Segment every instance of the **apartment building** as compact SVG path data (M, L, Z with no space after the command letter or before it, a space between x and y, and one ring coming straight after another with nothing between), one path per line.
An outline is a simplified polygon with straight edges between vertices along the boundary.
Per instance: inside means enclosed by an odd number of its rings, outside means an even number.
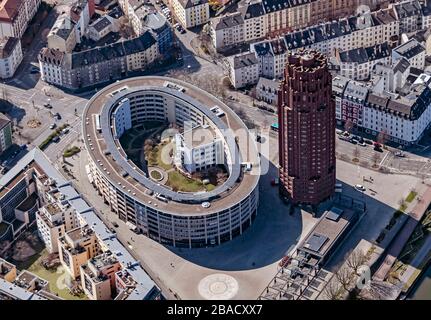
M278 105L278 94L280 85L280 81L276 80L272 80L262 77L260 77L258 82L256 86L256 98L269 104L276 106Z
M398 20L396 20L392 10L386 9L374 12L342 19L338 21L330 22L298 30L277 38L254 43L250 44L250 51L255 53L259 63L259 75L270 79L279 78L283 75L283 69L286 63L286 59L289 52L295 52L301 49L314 49L328 56L333 56L337 50L344 51L366 47L373 47L386 42L391 46L397 42L399 30Z
M183 134L175 134L175 165L191 174L195 172L204 171L219 164L224 164L224 148L222 139L219 138L211 127L207 125L200 125L192 128L185 128Z
M40 6L41 0L3 0L0 4L0 37L10 37L21 38L27 28L28 24L32 19Z
M390 8L393 8L397 18L400 24L400 33L408 33L413 32L417 30L421 27L421 19L422 15L421 6L418 0L407 0L409 1L404 1L400 3L390 5Z
M76 90L104 83L108 83L123 77L129 72L144 70L158 59L160 58L157 41L152 33L149 30L139 37L79 52L64 53L56 49L43 48L38 56L41 73L41 77L45 82L69 89Z
M281 38L267 41L253 44L250 45L250 51L255 53L258 60L259 66L259 74L264 77L271 79L280 77L283 73L287 60L287 56L288 50L286 44L287 43Z
M12 145L12 123L10 119L2 113L0 113L0 154L2 153Z
M11 78L14 74L16 70L21 62L23 58L23 54L22 52L20 39L12 37L6 37L1 39L0 40L0 78L4 79Z
M114 21L114 19L109 16L103 16L98 19L91 24L89 25L88 29L87 34L90 39L94 41L98 41L107 35L111 32L113 32L117 31L117 27Z
M109 250L103 253L90 259L80 267L81 281L84 292L89 298L91 300L109 300L116 295L116 273L122 269L121 265L115 256Z
M244 41L247 42L263 38L267 35L267 21L265 17L265 13L264 8L261 2L252 1L247 5L239 8L238 10L241 14L242 18L244 22L243 26L244 30Z
M412 39L397 47L392 50L392 59L395 61L401 59L399 58L404 58L410 63L411 67L417 68L423 70L425 64L426 50L424 46L415 39Z
M373 67L377 64L381 64L386 65L391 63L391 51L387 42L369 47L364 47L336 53L335 60L338 71L339 74L354 80L365 80L369 78Z
M254 52L250 52L246 53L240 54L228 58L229 68L229 77L232 84L236 89L240 88L257 83L259 76L259 63Z
M405 59L401 61L396 61L391 65L387 66L386 70L382 67L376 68L376 76L384 78L384 81L377 84L373 83L362 83L351 80L340 81L340 76L333 78L337 83L333 87L333 92L336 97L336 117L340 125L350 120L357 125L358 129L370 134L376 135L383 133L391 141L404 145L409 145L417 142L423 135L431 123L431 91L429 87L431 77L427 74L418 74L411 73L406 76L410 69L409 63ZM394 87L392 91L386 90Z
M209 8L209 4L207 0L172 0L172 5L173 11L176 17L182 25L186 28L192 28L209 22L210 17Z
M100 253L100 246L95 233L88 225L83 227L78 227L67 232L63 236L58 239L58 248L60 260L63 266L74 279L80 276L80 267L90 259L94 257Z
M235 12L237 13L232 13L225 16L218 17L211 19L210 26L211 40L212 38L213 46L219 51L223 49L228 48L236 44L244 42L244 20L240 12Z
M59 16L51 29L47 37L48 48L56 49L62 52L69 53L73 51L77 42L76 25L74 21L73 22L68 13L64 13Z
M368 5L372 10L386 1L335 0L297 0L293 1L281 0L266 0L262 1L256 0L254 1L249 1L239 6L238 13L230 14L214 19L210 25L211 30L210 32L215 49L219 51L225 47L248 42L260 40L266 37L273 37L292 32L300 28L304 28L330 21L334 21L349 16L358 16L357 10L359 5ZM365 10L360 15L366 15L370 13ZM231 21L232 17L235 17L235 21Z
M5 259L0 258L0 279L2 279L8 282L12 282L11 283L16 280L17 274L17 269L15 265L6 261Z
M73 210L67 205L62 205L60 201L52 201L40 208L36 216L37 225L39 234L47 249L51 253L58 252L58 239L63 236L69 231L78 227L79 223Z
M110 250L116 257L124 270L133 280L134 284L121 294L121 299L134 300L160 299L160 291L155 284L140 265L121 244L113 233L109 231L103 222L99 219L94 210L75 189L57 170L42 151L34 147L25 156L0 179L0 222L1 214L8 213L10 209L4 205L14 206L10 203L13 199L9 198L9 203L5 202L5 196L20 195L22 186L22 177L28 177L24 182L28 188L36 190L39 197L44 200L43 204L49 203L55 199L64 206L69 206L75 214L81 228L73 229L60 238L64 250L59 251L62 262L68 272L75 272L79 275L80 269L73 264L79 260L80 256L73 256L87 247L88 256L94 257L101 252L97 250L95 254L90 249L97 238L98 247L106 251ZM0 271L0 301L5 296L20 300L36 300L57 299L46 291L31 292L24 289L15 284L12 284L2 279ZM4 269L2 274L8 274ZM15 201L20 203L19 199ZM88 258L83 263L87 262Z

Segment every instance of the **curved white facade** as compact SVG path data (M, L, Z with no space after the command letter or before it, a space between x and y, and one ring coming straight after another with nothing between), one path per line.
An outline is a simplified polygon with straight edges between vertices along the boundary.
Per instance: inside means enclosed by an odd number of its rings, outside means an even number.
M243 232L252 222L257 213L258 201L258 184L260 173L260 162L254 139L249 135L247 149L237 142L237 131L249 132L235 113L216 98L195 87L177 80L159 77L140 77L116 83L102 90L90 100L84 114L85 123L83 131L89 156L89 178L99 193L122 220L133 223L142 232L158 242L175 246L194 247L220 244ZM196 125L208 125L223 138L226 166L229 172L228 181L209 192L188 193L174 192L166 187L158 185L146 177L146 173L135 166L127 157L117 139L129 128L149 120L165 121L182 127L185 121L191 121ZM226 115L222 120L209 110L216 105L222 109ZM249 162L253 164L253 170L245 174L241 169L241 162ZM183 90L166 87L167 82L180 86ZM204 208L202 202L210 202L210 207ZM100 124L96 125L95 117L100 118Z

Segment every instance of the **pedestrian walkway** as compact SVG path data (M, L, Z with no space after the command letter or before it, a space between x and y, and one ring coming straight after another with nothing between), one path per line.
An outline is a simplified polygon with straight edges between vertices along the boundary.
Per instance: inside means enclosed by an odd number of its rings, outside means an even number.
M431 250L431 235L428 236L425 242L421 247L413 259L407 267L407 268L400 276L400 281L403 285L403 291L406 292L410 288L421 273L423 267L426 262L429 258Z
M406 223L395 238L388 248L386 256L383 262L379 268L374 275L372 279L383 281L392 267L411 235L422 218L431 202L431 187L427 187L425 191L422 193L421 200L416 200L410 204L407 210L413 206L413 209L409 213L409 217Z

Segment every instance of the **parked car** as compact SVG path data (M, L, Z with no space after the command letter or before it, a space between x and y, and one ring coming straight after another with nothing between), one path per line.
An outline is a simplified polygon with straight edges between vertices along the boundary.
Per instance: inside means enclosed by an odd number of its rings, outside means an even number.
M380 143L376 142L373 143L373 144L375 147L382 148L382 145Z
M383 152L383 149L381 147L375 146L374 145L374 150L378 152Z
M398 152L395 152L395 156L400 157L405 157L405 156L404 152L400 151L396 151Z
M54 123L52 123L49 128L51 129L51 130L56 128L56 124Z
M51 140L56 143L60 141L60 140L59 136L56 136Z
M58 112L54 114L54 117L58 119L56 120L61 120L61 116Z
M343 133L343 131L339 129L334 130L336 131L336 135L337 133L338 135Z
M350 139L349 142L355 145L359 143L358 142L356 139Z
M367 145L364 141L360 142L359 140L358 145L359 145L363 147L366 147Z
M67 134L70 130L68 128L64 128L62 131L62 134Z
M366 189L363 185L357 184L356 183L355 188L358 192L359 191L363 192L367 190Z
M364 142L367 144L371 145L374 143L372 141L368 139L364 139Z
M52 105L49 103L46 103L43 105L45 108L52 109Z
M112 224L115 228L118 228L119 226L117 222L113 221Z

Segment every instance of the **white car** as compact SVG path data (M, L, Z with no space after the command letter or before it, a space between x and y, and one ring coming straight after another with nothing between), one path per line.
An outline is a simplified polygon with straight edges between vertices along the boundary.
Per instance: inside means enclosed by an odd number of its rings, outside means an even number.
M366 189L363 185L357 184L356 183L355 188L358 192L359 191L364 192Z

